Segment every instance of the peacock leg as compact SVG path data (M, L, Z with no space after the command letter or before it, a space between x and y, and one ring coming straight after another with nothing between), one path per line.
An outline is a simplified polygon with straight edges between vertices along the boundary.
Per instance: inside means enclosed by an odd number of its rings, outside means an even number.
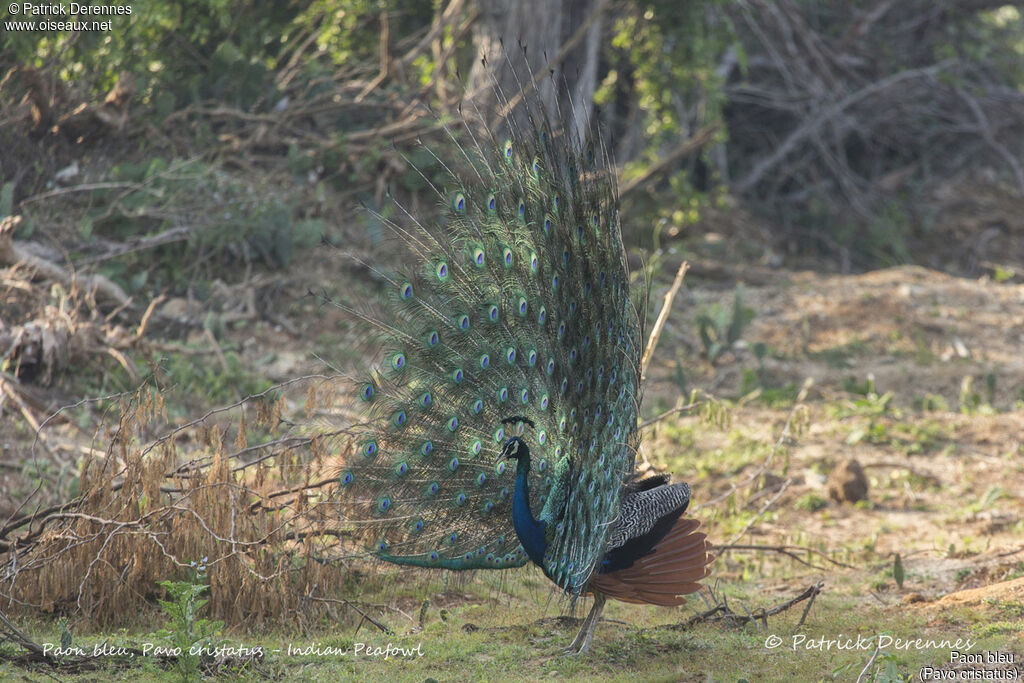
M594 593L594 603L590 612L584 621L577 635L565 651L565 654L572 655L585 653L589 648L590 641L595 630L606 600L605 596L601 593L595 590Z

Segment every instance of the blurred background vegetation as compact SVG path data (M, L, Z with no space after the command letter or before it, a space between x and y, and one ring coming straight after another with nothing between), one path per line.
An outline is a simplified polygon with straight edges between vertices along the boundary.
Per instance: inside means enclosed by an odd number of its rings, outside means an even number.
M433 160L416 149L417 138L442 143L433 118L458 108L485 34L530 44L534 53L559 50L559 36L514 35L513 12L539 12L543 4L521 0L502 13L461 0L326 0L274 3L200 0L136 4L130 16L114 17L111 31L55 33L5 30L0 55L1 213L24 216L17 236L60 251L77 268L101 272L128 293L178 291L239 264L287 265L297 249L345 238L362 222L361 237L376 238L375 227L351 208L361 202L379 209L384 191L418 193ZM1019 201L1024 193L1024 25L1020 3L969 1L636 1L617 3L565 0L557 10L591 18L586 49L575 61L551 60L569 82L592 77L596 116L621 168L627 238L637 245L661 247L666 239L690 241L691 248L724 249L707 234L734 236L735 256L775 266L798 263L847 272L900 263L919 263L961 274L1021 272Z

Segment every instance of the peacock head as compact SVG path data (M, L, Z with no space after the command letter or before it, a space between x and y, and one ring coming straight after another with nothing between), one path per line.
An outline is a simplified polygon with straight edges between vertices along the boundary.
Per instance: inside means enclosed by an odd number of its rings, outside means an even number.
M499 456L500 459L514 459L518 461L524 460L528 463L530 454L529 449L525 441L517 436L513 436L506 441ZM526 417L517 415L502 419L502 424L507 424L520 422L527 424L532 428L536 428L534 422Z
M500 454L499 458L504 459L514 459L518 461L522 458L529 458L529 448L525 442L519 437L510 437L506 442Z

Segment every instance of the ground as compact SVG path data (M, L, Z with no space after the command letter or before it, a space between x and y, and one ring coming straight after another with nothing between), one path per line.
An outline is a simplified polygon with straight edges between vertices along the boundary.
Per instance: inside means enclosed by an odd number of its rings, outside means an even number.
M341 677L404 680L533 680L542 676L579 680L859 680L916 679L922 667L1024 674L1024 357L1024 285L962 278L908 266L848 276L759 268L739 297L754 314L735 341L712 353L697 332L700 314L731 316L743 270L688 276L655 355L645 392L646 419L687 404L694 389L701 405L669 415L646 428L644 454L650 466L689 481L695 493L691 512L703 522L719 553L706 593L682 608L650 608L610 603L589 655L573 659L559 656L578 626L536 570L476 575L464 581L402 572L361 593L360 600L380 606L372 616L395 631L390 636L363 622L357 629L328 622L308 624L304 633L228 629L226 643L280 649L241 674L299 680L335 680ZM314 354L336 361L354 334L338 314L310 297L279 297L275 323L264 318L227 328L221 345L235 348L244 371L274 382L316 369ZM334 288L375 286L321 252L310 252L287 272L288 290L301 292L327 282ZM836 467L851 458L861 464L867 483L866 499L855 503L829 499L828 478ZM161 618L155 609L150 630L76 632L75 644L157 642ZM164 680L174 675L147 661L141 667L101 669L103 679ZM59 641L54 620L29 618L26 629L38 642ZM785 602L821 582L821 594L770 617L745 619ZM960 653L1008 652L1011 663L961 664ZM0 663L0 676L45 680L46 672ZM724 600L735 619L706 618L686 623ZM287 654L287 647L342 648L344 655ZM652 314L672 277L668 271L655 280ZM2 426L7 445L26 442L25 429ZM9 492L18 472L0 471ZM98 672L83 672L63 680L94 680ZM370 654L358 642L382 649Z

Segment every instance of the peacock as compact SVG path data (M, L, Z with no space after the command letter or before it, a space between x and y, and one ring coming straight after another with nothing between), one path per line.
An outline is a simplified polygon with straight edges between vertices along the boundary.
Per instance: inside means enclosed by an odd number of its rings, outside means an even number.
M369 554L393 564L454 570L508 569L534 563L572 600L593 593L594 604L567 653L587 652L606 599L679 606L709 572L710 546L695 520L684 518L691 488L664 475L641 477L634 471L639 435L641 320L630 298L628 267L621 236L617 189L601 136L589 141L569 129L536 97L509 98L496 86L493 95L509 111L520 100L517 115L506 117L501 135L477 130L463 115L455 124L441 124L455 150L448 159L423 145L438 173L419 175L442 209L440 219L426 221L396 202L396 219L377 214L408 252L407 268L398 271L364 262L381 280L387 297L371 306L338 303L372 334L378 345L380 363L355 382L362 419L353 429L354 447L339 471L336 499L350 538Z

